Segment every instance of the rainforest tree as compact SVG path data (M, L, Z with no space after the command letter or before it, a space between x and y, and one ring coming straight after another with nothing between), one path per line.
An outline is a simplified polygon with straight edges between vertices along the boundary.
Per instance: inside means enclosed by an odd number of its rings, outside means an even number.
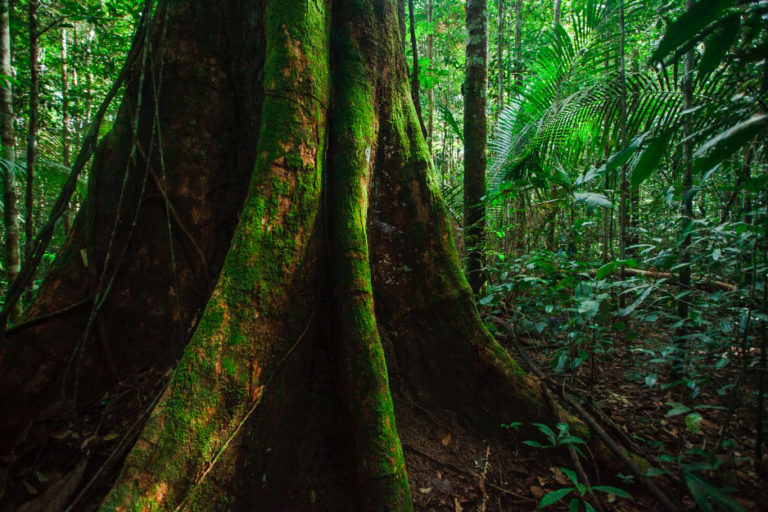
M471 0L467 3L466 16L467 36L466 55L466 70L464 86L464 173L464 222L465 238L468 250L466 270L469 282L474 292L478 293L482 288L485 281L485 263L484 253L486 222L485 211L487 147L487 118L486 114L488 61L487 51L488 41L488 25L487 0Z
M403 48L404 34L396 1L339 0L331 4L302 1L220 2L162 0L137 35L127 63L125 94L113 128L98 147L89 180L88 194L65 244L34 302L0 348L0 439L6 456L41 433L37 427L51 411L66 410L76 420L83 405L107 392L122 378L158 361L174 369L166 390L152 412L102 510L190 509L301 509L313 504L329 510L409 510L412 504L391 390L393 385L437 415L451 409L484 428L498 428L499 421L555 421L539 390L483 327L461 269L430 167L430 158L410 94ZM317 484L316 493L291 492L309 481Z

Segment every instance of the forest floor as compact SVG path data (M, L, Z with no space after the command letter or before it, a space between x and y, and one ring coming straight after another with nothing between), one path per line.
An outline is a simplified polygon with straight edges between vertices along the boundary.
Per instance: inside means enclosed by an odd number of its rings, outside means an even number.
M768 510L768 496L762 491L767 485L765 467L760 477L754 466L755 412L748 390L757 384L744 378L746 364L740 364L740 354L734 354L735 363L714 372L708 382L744 382L736 394L723 396L712 386L702 385L690 411L700 411L701 419L695 428L686 425L686 414L667 415L673 407L668 403L689 403L690 390L680 386L665 388L657 383L649 387L640 368L652 367L650 352L619 347L609 356L597 357L594 375L587 364L566 378L553 372L550 349L554 341L537 338L523 338L524 349L551 381L561 383L568 393L584 400L586 407L618 444L645 458L652 466L667 473L657 479L657 485L686 510L700 510L683 481L682 470L702 466L701 454L719 442L725 446L719 453L720 465L714 470L704 470L700 473L712 487L730 492L733 501L747 511ZM407 429L402 432L407 456L415 503L423 511L535 511L542 497L551 492L574 487L565 473L574 466L566 453L552 454L552 450L530 448L519 443L518 435L509 430L507 438L483 441L469 429L456 425L437 430L434 423L419 428L431 432L427 448L409 446L410 433ZM609 485L631 493L633 500L622 499L611 493L596 493L601 511L648 511L665 510L646 489L630 476L630 471L612 472L591 462L588 455L583 465L593 485ZM664 331L643 332L646 342L660 346L669 342ZM576 494L572 492L546 510L566 510ZM665 372L655 376L660 383L670 378ZM517 350L510 344L507 348L517 358ZM727 432L721 435L721 427L728 422ZM500 341L505 342L505 335L497 333ZM593 506L596 500L588 497Z
M721 396L713 386L703 385L695 402L702 419L693 430L685 422L686 414L668 416L670 402L687 403L689 394L677 387L648 386L638 369L648 365L649 354L618 346L611 355L596 358L594 374L587 364L565 378L552 372L550 348L554 340L522 338L526 351L553 382L561 383L573 395L578 396L616 441L645 458L653 466L670 472L656 483L676 501L682 502L685 510L698 510L681 478L681 468L697 463L697 449L706 450L719 441L721 427L730 413L722 464L715 470L702 473L716 487L733 489L732 498L747 511L768 510L768 497L761 491L767 483L754 469L755 409L746 390L755 385L747 377L740 392ZM566 450L526 447L524 433L500 426L497 436L483 436L474 431L467 419L425 409L400 392L395 382L393 393L414 502L418 511L533 511L547 493L573 487L566 473L574 466ZM122 382L117 390L88 405L77 424L61 413L52 410L45 421L36 423L34 439L42 440L29 445L11 461L3 461L4 473L0 473L0 511L64 510L67 503L75 510L94 510L114 480L149 411L162 393L169 374L167 370L153 368ZM627 474L593 464L588 455L582 464L593 485L610 485L632 494L633 501L608 493L597 493L600 511L654 511L663 509L645 489ZM745 365L730 364L717 371L712 382L740 382ZM565 510L576 495L572 492L547 510ZM645 340L666 343L663 331L642 333ZM658 381L663 383L668 376L659 371ZM506 336L496 333L504 345ZM515 347L507 346L516 358Z

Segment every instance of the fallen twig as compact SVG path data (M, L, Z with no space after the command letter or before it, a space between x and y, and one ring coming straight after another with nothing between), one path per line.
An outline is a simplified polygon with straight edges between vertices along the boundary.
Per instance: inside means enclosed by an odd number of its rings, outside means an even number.
M643 473L637 465L625 452L607 433L599 424L573 397L565 393L561 398L566 402L608 448L650 492L663 506L669 512L677 512L679 509L663 491ZM526 354L524 349L513 335L510 340L532 373L545 382L549 380L530 357ZM497 317L490 317L496 324L511 331L511 327L503 320Z
M718 291L735 292L739 289L736 285L723 281L715 280L698 275L699 276L692 276L692 286L701 288L710 291ZM669 272L653 270L646 270L635 268L625 267L624 272L631 275L657 279L668 279L679 280L679 275ZM597 271L593 269L589 271L590 275L594 277Z

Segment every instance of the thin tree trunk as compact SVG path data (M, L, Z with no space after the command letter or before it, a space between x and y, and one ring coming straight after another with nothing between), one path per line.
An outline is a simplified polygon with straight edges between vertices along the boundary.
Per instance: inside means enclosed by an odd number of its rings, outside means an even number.
M67 28L62 28L61 33L61 81L62 103L62 162L64 166L68 168L71 164L71 149L72 145L70 125L69 100L68 54ZM64 216L64 225L65 233L69 233L73 219L72 210L71 204Z
M515 7L515 85L519 88L522 84L522 74L523 70L522 53L522 14L523 0L516 0Z
M486 169L487 125L486 112L487 90L487 0L468 0L466 12L466 24L468 35L466 50L466 75L464 85L464 141L465 145L464 158L464 229L467 258L467 277L473 292L478 293L485 283L484 262L485 238L485 204L483 199L486 193Z
M20 258L16 176L15 167L15 136L13 122L13 96L11 83L7 81L0 88L0 141L3 147L3 152L1 156L5 159L3 166L5 247L5 262L8 285L15 279L20 270ZM0 72L6 77L12 77L9 0L0 0ZM21 314L21 304L17 304L11 313L11 320L15 320Z
M428 58L430 69L430 73L434 74L434 9L433 0L427 0L427 11L429 30L427 37L427 42ZM427 90L428 100L427 98L428 107L428 112L427 141L430 152L432 155L434 139L434 82Z
M61 33L61 79L62 101L62 163L69 168L71 161L71 138L70 123L69 100L68 54L67 28L62 28Z
M639 233L640 193L641 195L640 187L635 187L630 190L629 207L628 218L629 216L628 251L631 256L635 256L635 249L631 248L639 243ZM639 59L636 50L633 50L631 57L632 61L632 70L635 75L639 74ZM637 109L638 96L636 92L633 92L631 109Z
M680 244L680 283L681 292L687 292L691 286L691 260L690 256L691 234L685 232L693 216L692 197L689 193L693 185L692 164L692 147L689 139L692 129L689 116L687 116L683 126L683 155L682 162L683 168L682 181L681 228L682 240ZM686 344L685 337L688 332L689 305L686 293L677 300L677 313L682 322L676 333L676 349L672 365L672 373L673 379L682 377L684 372L685 348ZM682 83L683 103L683 111L689 111L693 106L693 50L685 53ZM694 4L694 0L686 0L686 11L690 11Z
M555 26L559 25L561 22L561 0L554 0L553 10L554 12L554 22Z
M39 0L29 0L28 5L29 46L30 64L29 121L27 139L27 173L25 207L25 260L30 259L34 238L34 214L35 210L34 197L35 166L38 125L39 81L39 59L37 14L39 7Z
M93 75L91 63L92 61L93 43L95 36L95 28L92 23L88 23L87 36L86 40L84 64L86 69L86 80L85 103L85 125L87 126L90 122L92 117L93 89Z
M602 210L602 262L606 264L613 254L612 224L614 212L614 208L608 208ZM611 128L609 124L609 113L607 109L603 119L603 124L605 136L605 142L603 150L604 161L608 159L611 153ZM615 172L606 173L605 178L603 191L607 197L615 197L613 180L615 176ZM608 58L606 58L606 70L608 67Z
M496 111L496 119L502 110L504 106L504 68L503 64L504 50L504 0L498 0L497 37L497 95L498 107Z
M625 47L626 37L624 0L620 0L620 37L619 60L619 77L621 90L620 95L620 146L625 148L628 142L627 125L626 68L626 51ZM629 216L629 194L628 169L627 165L622 165L620 170L619 187L619 251L621 260L627 258ZM625 295L620 293L619 299L620 307L624 307ZM624 268L622 264L621 273L621 279L624 279Z
M744 151L744 163L742 167L738 182L743 188L751 179L752 162L754 155L754 149L752 145L746 145ZM740 214L744 222L751 225L753 220L753 215L752 192L742 190L743 198L742 206Z
M414 4L413 0L408 0L408 11L409 17L410 35L412 50L413 64L411 76L411 90L413 102L422 132L425 138L427 137L427 131L424 124L421 111L419 73L418 52L418 47L415 33Z

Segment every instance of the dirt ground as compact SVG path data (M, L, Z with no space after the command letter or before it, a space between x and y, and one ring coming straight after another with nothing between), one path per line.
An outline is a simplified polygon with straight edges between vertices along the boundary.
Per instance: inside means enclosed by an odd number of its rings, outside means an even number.
M399 430L405 452L414 503L418 511L534 511L543 495L572 486L564 471L574 467L567 451L526 447L523 433L501 427L494 435L479 435L466 420L445 411L427 411L399 391L396 382L393 388ZM161 394L170 373L165 369L151 368L121 383L115 391L86 406L78 423L61 410L46 411L29 439L39 439L2 463L0 474L0 510L26 512L41 510L95 510L113 482L149 411ZM693 435L686 427L683 415L668 417L668 401L685 402L687 397L678 389L663 389L626 378L643 362L643 355L619 350L621 357L598 357L599 375L594 383L587 367L568 378L565 384L571 394L593 399L584 404L615 439L657 467L673 473L658 480L658 485L686 510L698 510L671 464L658 456L680 454L696 447L704 449L715 444L729 409L703 409L700 430ZM744 393L733 411L723 465L706 475L715 484L735 489L731 496L748 511L768 510L768 497L760 491L767 482L757 472L748 455L754 455L755 411ZM632 494L632 501L607 493L595 493L599 499L587 498L599 511L652 511L664 509L642 486L593 462L588 453L583 465L592 485L611 485ZM523 340L531 357L557 383L563 376L553 375L544 340ZM724 408L730 401L705 386L696 402ZM720 370L722 382L734 381L741 365L731 364ZM573 493L547 509L567 510Z

